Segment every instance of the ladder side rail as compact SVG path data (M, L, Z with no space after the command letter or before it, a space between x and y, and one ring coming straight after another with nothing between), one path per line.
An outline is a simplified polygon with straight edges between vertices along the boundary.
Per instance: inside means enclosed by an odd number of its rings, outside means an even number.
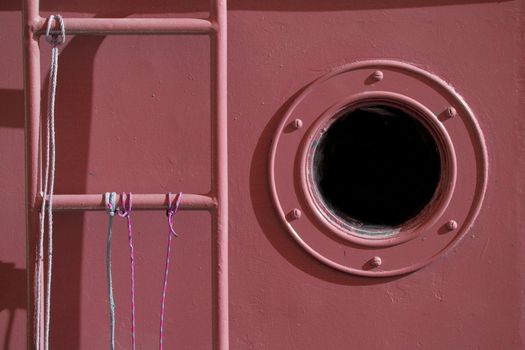
M217 199L218 206L213 216L213 229L215 246L213 250L214 272L213 287L214 315L213 330L214 348L218 350L229 350L229 317L228 254L228 169L227 106L227 0L211 0L211 18L216 29L212 36L211 60L212 82L211 86L212 114L212 136L214 145L212 167L212 192Z

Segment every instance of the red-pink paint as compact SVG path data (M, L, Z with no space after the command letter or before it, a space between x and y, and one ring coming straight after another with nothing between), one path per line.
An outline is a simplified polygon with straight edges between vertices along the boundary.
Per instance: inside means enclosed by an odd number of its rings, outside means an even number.
M1 208L0 280L10 287L0 294L0 340L15 350L31 345L31 306L35 235L24 236L24 173L23 60L25 64L27 115L38 118L46 106L33 102L46 95L50 45L36 37L50 14L63 14L71 34L61 51L57 103L57 162L54 269L51 344L57 349L105 349L109 341L107 299L105 284L105 242L107 218L103 211L103 192L134 192L134 242L136 257L137 347L146 349L158 347L158 320L166 245L165 228L166 192L185 192L177 219L177 228L181 235L174 246L166 303L165 348L198 349L523 349L525 342L523 319L523 209L524 200L523 111L523 1L458 0L406 1L275 1L231 0L228 4L228 40L224 2L210 12L210 2L78 1L42 0L40 8L26 0L24 16L18 2L4 1L0 6L2 56L0 99L3 111L0 123L0 187L3 197ZM370 60L406 63L439 78L462 98L478 124L486 145L486 169L460 151L472 147L472 139L447 127L465 120L463 104L440 102L442 124L450 135L458 164L455 190L472 188L480 173L486 174L486 191L476 220L465 227L466 220L445 213L461 212L463 204L476 202L472 194L452 198L438 222L443 228L439 243L458 237L445 255L418 270L402 276L368 278L339 271L315 258L300 246L283 223L273 201L267 171L274 138L312 133L312 121L306 115L295 115L288 121L290 134L278 136L279 124L311 83L338 68ZM113 267L118 321L117 338L124 345L129 339L129 252L124 220L115 220ZM27 142L27 228L36 233L39 199L38 124L29 118L25 135ZM313 215L309 206L281 193L291 203L282 209L291 225L306 225ZM391 257L381 252L391 245L369 245L365 261L379 269L390 269ZM392 93L380 86L391 84L389 69L378 67L367 72L374 80L363 88ZM351 251L361 244L334 233L329 239L337 243L337 259L357 256ZM394 247L427 243L426 235L407 234ZM226 81L226 40L228 44L228 93L219 87ZM409 91L396 91L425 106L431 103L411 96ZM98 30L107 36L81 35L84 29ZM132 30L152 34L147 36L127 35ZM228 101L228 129L216 127L225 122ZM303 181L289 191L302 192ZM26 30L21 38L22 17ZM426 247L417 253L431 253ZM290 158L298 153L290 148ZM182 31L189 35L170 35Z

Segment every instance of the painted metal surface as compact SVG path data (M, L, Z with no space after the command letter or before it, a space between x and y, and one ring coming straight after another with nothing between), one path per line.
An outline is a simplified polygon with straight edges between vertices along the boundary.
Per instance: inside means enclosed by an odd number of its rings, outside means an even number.
M228 306L228 349L522 349L525 343L523 320L524 260L523 217L523 107L523 1L458 0L406 1L230 1L228 5L228 137L229 183L228 298L221 294L221 306ZM103 18L118 17L119 28L98 28L115 35L131 27L145 31L143 18L204 18L203 22L158 21L152 35L70 36L61 51L57 119L57 194L93 194L80 203L87 212L62 210L55 213L56 233L52 342L56 349L105 349L109 338L104 272L106 215L96 210L105 191L158 194L145 200L144 206L163 207L167 191L200 194L186 204L203 210L183 211L176 216L175 225L180 237L175 240L167 300L166 348L209 349L219 341L212 331L217 309L213 275L215 238L211 215L218 213L210 179L214 130L210 122L210 55L216 29L208 17L209 2L42 0L40 13L32 12L31 19L61 12L75 31L82 26L107 25ZM401 276L370 278L344 273L319 262L292 238L275 209L268 180L268 165L273 137L291 105L309 84L342 65L377 59L406 62L445 80L467 102L483 133L488 153L487 185L481 211L463 239L442 258L417 271ZM0 188L1 194L0 282L11 287L0 291L0 340L9 350L26 348L31 310L25 299L27 274L32 279L34 236L25 245L23 184L24 164L22 53L20 3L8 0L0 3L1 45L6 48L0 58ZM162 211L143 211L134 213L137 287L137 344L143 349L156 348L166 236L166 217ZM128 250L124 223L116 220L114 236L115 288L118 320L117 339L123 349L129 345ZM29 99L46 93L49 51L46 41L37 42L28 29L25 33L27 76L42 82L26 91ZM309 133L306 117L298 116L290 120L292 133ZM387 270L390 260L370 247L370 263ZM312 216L308 208L297 205L286 208L300 221ZM442 216L440 223L455 230L464 226L462 218ZM384 69L372 69L375 84L388 84L389 73ZM452 102L440 107L455 120L464 111ZM196 35L163 35L170 32L172 24ZM454 142L456 157L470 141ZM28 112L35 115L46 106L30 105ZM30 205L38 206L39 197L28 196ZM30 182L29 191L38 192L38 183ZM68 207L71 197L56 197ZM26 136L38 135L36 125ZM40 173L37 167L28 175Z

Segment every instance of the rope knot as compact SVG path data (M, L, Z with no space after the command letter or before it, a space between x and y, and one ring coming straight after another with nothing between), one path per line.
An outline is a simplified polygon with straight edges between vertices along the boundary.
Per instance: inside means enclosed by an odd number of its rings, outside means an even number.
M119 212L118 215L122 217L127 217L130 215L132 208L132 195L131 191L127 196L124 192L121 195L121 201L122 207Z
M65 43L66 39L65 25L63 19L61 15L51 15L48 20L47 25L45 36L47 42L56 47L60 45ZM59 30L52 30L52 27L56 19L59 24Z
M172 192L168 192L168 208L166 212L166 214L168 217L168 222L171 234L172 234L177 237L178 237L178 235L175 231L173 227L173 216L177 213L182 197L182 192L179 192L176 196L174 205L172 202L171 193Z
M105 203L106 211L110 216L114 216L116 211L116 193L114 192L108 193L110 192L106 192L105 195Z

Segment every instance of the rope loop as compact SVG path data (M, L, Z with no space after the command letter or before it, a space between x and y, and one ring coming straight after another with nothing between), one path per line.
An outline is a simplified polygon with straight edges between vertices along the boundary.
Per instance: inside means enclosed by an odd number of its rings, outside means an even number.
M122 217L127 217L130 215L132 208L132 193L127 194L123 192L121 196L122 207L119 212L118 215Z
M131 325L132 345L131 349L134 350L136 349L136 336L135 313L135 290L134 255L134 251L132 233L131 211L132 209L132 195L131 191L127 196L124 192L121 195L121 202L122 208L119 210L118 215L127 219L128 229L128 237L130 250L131 284Z
M106 192L105 195L105 203L106 211L110 216L114 216L116 211L116 193L114 192L108 193L110 192Z
M39 247L39 254L43 247L44 233L44 225L45 217L47 217L48 232L47 253L47 276L46 287L42 288L39 281L36 286L39 291L43 289L45 296L43 303L44 311L44 317L43 321L44 327L43 342L44 350L49 350L51 314L51 305L53 249L53 199L56 168L56 151L55 128L55 109L57 85L58 67L59 45L65 42L65 27L63 19L60 15L52 15L48 20L46 32L46 39L52 46L49 79L48 104L46 130L46 156L44 178L44 194L48 199L47 208L42 204L42 210L47 209L47 214L41 215L41 223ZM38 305L36 314L37 320L37 342L40 342L41 335L40 334L40 305ZM60 31L52 32L51 27L55 21L59 21ZM43 267L40 267L34 270L40 274ZM41 298L37 297L38 304L42 304ZM40 349L40 345L36 345L36 349Z
M116 198L117 194L114 192L105 192L105 203L106 211L109 217L108 230L107 246L106 247L107 250L106 263L108 286L109 305L110 323L110 349L113 350L115 349L115 305L113 289L112 273L111 252L112 228L114 216L117 209L116 202Z
M170 231L174 236L178 237L178 235L175 231L173 227L173 217L177 212L179 208L182 197L182 192L180 192L176 195L175 202L176 203L172 204L171 196L172 196L171 192L168 192L168 208L166 212L167 217L168 215L168 220Z
M176 196L175 201L173 204L172 197L172 193L170 192L169 191L167 195L168 197L168 207L166 213L167 217L168 216L171 214L176 214L179 208L182 197L182 192L179 192Z
M172 202L172 196L171 192L167 192L168 202L168 208L166 214L168 217L168 227L169 225L168 240L164 279L162 293L162 297L160 319L160 327L159 346L159 350L163 350L164 319L166 296L170 259L171 244L172 236L178 236L173 227L173 218L175 214L178 210L182 196L182 192L179 192L176 197L174 205Z
M48 20L47 25L45 36L47 42L55 47L64 44L66 40L66 34L64 21L61 15L51 15ZM56 19L60 25L59 31L53 30L51 29L55 21Z

